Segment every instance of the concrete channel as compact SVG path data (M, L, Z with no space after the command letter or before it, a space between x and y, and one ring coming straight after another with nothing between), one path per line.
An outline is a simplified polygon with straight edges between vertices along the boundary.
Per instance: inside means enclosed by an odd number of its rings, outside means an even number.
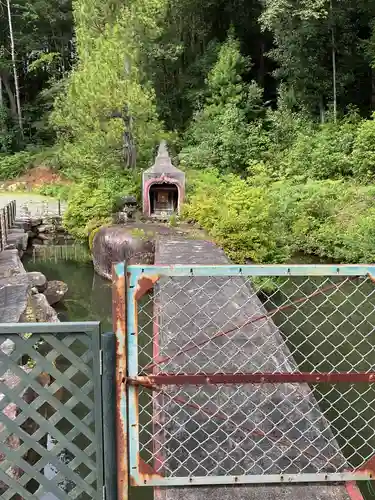
M308 385L302 384L262 384L241 386L217 386L166 388L168 395L153 396L154 439L153 457L160 466L157 472L165 476L267 474L327 472L344 471L346 463L337 443ZM190 356L173 358L174 354L192 341L197 344L215 332L230 329L233 324L241 324L254 315L265 313L263 305L244 278L176 278L161 278L156 291L157 335L153 340L155 353L162 358L172 356L171 360L162 365L163 371L172 373L201 371L234 373L240 365L242 371L295 371L297 367L275 324L268 318L260 323L240 328L230 340L223 336L208 343ZM363 498L354 484L324 483L283 485L262 483L255 485L231 485L227 486L155 488L155 500L194 500L203 498L210 500L262 499L295 500L301 499L344 500ZM155 264L220 265L229 263L223 251L210 242L172 238L159 240ZM222 414L230 415L230 419L217 420L218 408ZM196 407L211 408L211 416L204 411L198 412ZM249 426L258 431L262 428L264 435L249 431ZM287 440L283 447L281 436Z

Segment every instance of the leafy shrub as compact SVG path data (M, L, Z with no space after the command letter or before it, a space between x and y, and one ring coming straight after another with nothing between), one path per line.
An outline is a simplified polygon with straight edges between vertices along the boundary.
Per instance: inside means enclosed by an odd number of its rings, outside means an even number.
M134 195L137 191L137 182L131 175L119 174L111 176L107 173L106 177L99 179L91 177L84 178L73 188L68 200L68 206L63 219L64 226L68 232L78 239L86 239L93 230L98 227L111 222L113 210L117 199L120 193L124 195Z
M25 152L26 151L8 155L0 155L0 180L8 180L13 179L24 173L32 164L35 158L35 153Z
M305 184L299 184L290 180L271 182L260 175L244 180L234 175L220 176L217 171L208 170L202 173L193 172L191 190L188 194L188 202L184 209L184 217L198 222L224 249L233 260L238 263L249 261L261 263L278 262L286 262L294 253L312 254L339 262L375 262L375 209L374 204L375 186L361 186L350 180L311 180Z
M324 222L317 226L307 239L307 251L324 257L328 257L338 262L373 262L375 258L374 234L375 226L373 201L375 194L375 186L359 186L353 183L337 183L335 196L320 199L327 207L331 215Z
M45 196L53 197L64 201L68 200L70 193L72 188L70 184L51 183L53 184L46 184L37 188L37 192Z
M184 210L184 216L199 223L224 249L235 262L242 263L248 260L255 262L263 262L284 261L288 256L288 249L286 245L281 245L280 240L282 229L274 216L274 209L270 204L268 199L267 186L258 185L242 179L232 174L220 177L217 171L211 170L202 174L203 178L199 179L199 174L195 173L195 190L189 197L189 201ZM207 179L210 178L210 183L206 184Z
M284 177L297 176L303 176L306 178L320 179L339 178L352 175L353 170L352 161L352 153L357 131L357 123L343 122L338 124L328 123L320 126L316 129L308 129L304 131L300 131L294 143L281 162L281 172Z
M375 180L375 120L363 120L359 125L356 138L354 144L352 157L354 174L358 179L367 180Z
M248 279L252 287L257 293L261 295L270 296L277 292L281 288L285 281L285 278L279 277L270 277L254 276Z
M174 214L172 214L169 219L169 225L172 227L177 227L178 223L178 220L176 215Z
M271 203L279 207L277 218L283 222L291 251L312 254L339 262L372 262L375 258L375 250L372 233L375 228L375 221L372 220L375 186L360 186L353 181L345 180L311 181L303 185L293 184L289 181L272 185L270 192Z

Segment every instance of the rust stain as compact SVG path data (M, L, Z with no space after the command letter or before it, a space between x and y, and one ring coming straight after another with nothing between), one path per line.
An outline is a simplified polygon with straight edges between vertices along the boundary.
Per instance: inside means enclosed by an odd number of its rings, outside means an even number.
M156 275L146 276L148 275L141 275L138 281L135 293L135 300L137 301L141 299L146 293L152 289L154 285L160 278L160 276Z
M135 487L142 486L146 484L153 479L164 479L160 474L156 473L155 469L144 461L138 454L137 458L138 468L138 472L140 480L137 481L131 473L130 478L130 484Z
M362 472L369 474L373 477L375 477L375 455L373 455L367 462L360 467L357 471Z
M138 454L137 460L138 464L138 468L139 476L140 476L143 483L146 481L147 482L153 479L160 479L164 477L162 476L156 472L154 468L144 461Z
M128 377L127 379L127 383L128 385L137 386L142 386L146 388L149 388L153 386L152 378L147 376L139 376L135 378Z
M136 413L136 424L134 425L138 426L139 424L139 395L138 388L135 388L134 392L133 390L134 396L134 398L132 402L134 406Z
M135 480L135 479L131 473L130 476L130 485L136 487L141 485Z
M125 302L126 299L125 294L125 276L118 277L113 271L113 282L112 295L113 301L112 305L113 319L113 327L115 330L119 329L124 335L125 333L126 307Z
M118 472L117 476L118 500L128 500L128 458L127 439L125 415L122 415L121 408L121 401L124 396L124 392L126 389L127 363L126 350L126 283L125 276L117 276L113 267L113 285L112 289L113 305L113 328L116 333L116 426L117 464Z
M332 384L337 383L375 383L375 373L361 372L356 373L348 372L329 373L293 372L254 372L252 373L207 373L185 374L161 373L155 375L143 376L138 376L129 380L128 383L135 386L140 385L147 387L158 387L166 385L190 385L247 384L280 383L328 383Z
M139 461L139 472L141 475L145 475L157 477L160 477L160 475L156 473L155 469L150 465L143 460L143 459L139 457L138 459Z

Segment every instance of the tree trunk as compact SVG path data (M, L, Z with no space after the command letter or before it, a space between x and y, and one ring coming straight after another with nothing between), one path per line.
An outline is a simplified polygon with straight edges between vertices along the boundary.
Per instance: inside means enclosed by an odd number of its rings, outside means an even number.
M264 87L265 75L265 61L264 57L265 49L265 44L263 38L262 38L260 46L260 58L258 74L258 82L261 87Z
M8 76L3 73L1 76L2 83L8 96L9 104L11 113L13 120L14 120L16 124L18 120L18 116L16 100L11 87Z
M323 124L325 123L325 112L323 98L321 97L319 101L319 105L320 119L320 123Z
M10 5L10 0L7 0L8 20L10 36L11 46L11 52L13 71L16 99L16 103L18 119L19 128L22 136L23 136L23 126L21 105L20 100L20 96L17 71L16 64L15 49L13 33L11 12Z
M371 111L375 111L375 70L373 69L371 69Z
M331 32L332 54L332 67L333 89L333 103L334 121L336 124L337 118L337 97L336 62L336 57L335 38L333 18L333 7L332 0L330 0L331 25Z

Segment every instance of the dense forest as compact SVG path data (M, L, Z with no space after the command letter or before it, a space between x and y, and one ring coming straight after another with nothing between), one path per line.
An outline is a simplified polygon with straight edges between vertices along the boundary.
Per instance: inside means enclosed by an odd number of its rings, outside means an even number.
M106 222L118 192L140 194L140 173L151 161L160 138L168 140L176 162L187 172L189 195L182 217L199 223L238 262L286 262L297 252L313 254L340 262L375 261L375 252L375 44L375 2L363 0L208 0L203 4L195 0L59 0L4 0L0 5L0 178L10 179L37 165L51 165L75 185L43 185L42 192L70 198L65 225L77 237L85 238L96 227ZM129 163L129 147L136 155Z

